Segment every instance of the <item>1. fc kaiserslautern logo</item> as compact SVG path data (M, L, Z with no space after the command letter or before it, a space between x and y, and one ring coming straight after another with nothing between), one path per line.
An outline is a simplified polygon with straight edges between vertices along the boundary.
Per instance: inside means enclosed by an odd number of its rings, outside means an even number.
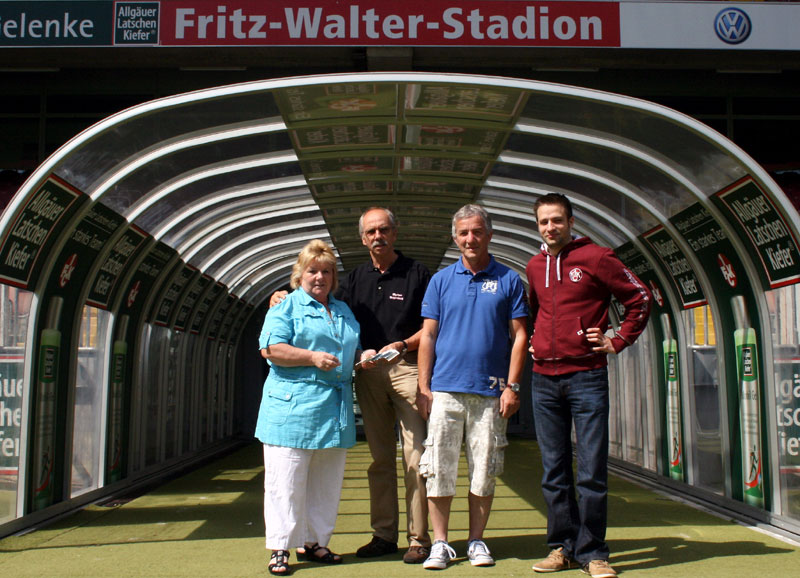
M744 11L738 8L727 8L718 13L714 22L715 30L718 37L724 42L730 44L739 44L745 41L750 35L752 28L750 19Z
M573 268L569 273L569 277L571 281L576 283L580 281L582 278L582 271L578 268Z

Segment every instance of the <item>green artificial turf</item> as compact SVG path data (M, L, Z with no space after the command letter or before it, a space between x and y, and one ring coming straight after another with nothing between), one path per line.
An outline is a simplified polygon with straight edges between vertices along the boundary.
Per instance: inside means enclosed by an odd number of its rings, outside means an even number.
M255 443L126 503L110 507L95 505L37 531L0 540L0 575L10 577L244 577L267 576L267 555L263 543L261 446ZM671 576L723 577L755 576L772 577L800 575L800 547L692 507L613 476L610 485L608 541L612 552L611 563L623 577ZM460 558L441 574L453 576L534 576L531 565L547 554L545 535L546 519L539 484L541 473L536 442L513 438L506 454L506 472L500 477L485 539L498 563L493 567L472 567L465 558L467 529L465 465L462 458L461 476L451 518L450 541ZM326 566L290 559L295 576L376 577L431 575L419 565L406 565L400 560L407 544L402 534L399 553L372 561L355 558L354 551L371 539L366 471L370 461L366 443L360 442L349 453L337 525L330 547L346 558L341 566ZM568 570L557 576L581 576L580 570Z

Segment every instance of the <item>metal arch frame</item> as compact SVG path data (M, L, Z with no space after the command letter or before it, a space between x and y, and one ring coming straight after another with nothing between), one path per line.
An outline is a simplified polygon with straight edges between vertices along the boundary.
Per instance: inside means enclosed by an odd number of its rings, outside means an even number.
M172 179L165 184L141 197L129 210L125 216L129 221L133 221L156 203L179 189L204 179L211 177L253 168L269 166L296 161L297 157L293 152L281 151L273 154L259 155L254 155L246 160L238 159L234 162L225 161L217 164L196 169Z
M279 201L283 198L294 196L308 198L309 194L304 179L293 178L279 179L274 182L263 181L258 183L231 187L218 193L191 204L176 213L174 217L155 230L152 234L157 241L167 237L179 237L188 235L191 231L203 223L213 220L219 215L226 213L226 209L231 205L249 205L256 204L256 199L263 195L265 201ZM215 209L210 209L215 205L223 205ZM292 195L293 190L297 195Z
M327 237L327 231L324 220L320 218L319 220L310 220L302 223L298 223L293 221L277 224L259 231L242 235L227 242L206 259L200 266L201 271L208 272L212 265L226 254L231 252L235 249L263 237L267 234L273 233L277 234L287 232L297 228L301 225L312 227L319 226L321 231L324 230ZM231 262L219 268L218 272L221 276L229 269Z
M611 104L622 108L646 112L656 117L669 120L711 143L741 167L744 173L752 175L760 185L770 192L785 214L794 215L795 210L765 171L737 147L706 126L670 109L635 99L589 90L521 80L476 77L465 75L450 75L444 80L429 73L373 73L366 75L353 73L326 76L262 81L207 90L158 100L119 113L91 127L63 146L34 171L0 217L0 230L7 230L10 221L30 195L60 163L106 130L136 119L140 115L149 115L182 105L256 92L265 92L287 87L363 81L366 76L377 82L414 83L424 81L449 85L461 83L469 85L513 87L535 93L545 93ZM273 270L273 274L251 271L246 276L257 283L270 278L268 283L256 285L242 281L242 294L250 296L250 304L276 283L285 279L286 265ZM142 214L148 207L181 186L182 181L177 176L164 187L150 191L154 197L136 200L128 216L131 221ZM581 132L558 129L541 125L519 123L520 131L574 141ZM582 141L629 154L629 149L622 139L605 139L587 129ZM588 170L584 176L615 190L620 194L634 189L624 186L621 179L605 179L601 172ZM731 239L749 275L757 269L737 235L731 235ZM728 230L726 222L704 193L698 189L693 192L703 206ZM681 173L669 174L670 166L652 154L645 162L658 170L669 169L666 173L676 182L680 182ZM173 149L165 148L163 152L194 146L188 134L174 137ZM238 164L229 162L202 167L208 171L234 169ZM180 176L193 183L202 178L203 170L195 170ZM518 160L517 153L506 151L496 160L503 163ZM91 200L96 201L103 197L105 180L92 192ZM42 314L34 294L30 320ZM767 308L762 294L757 305L766 321ZM634 203L644 207L642 195L631 192ZM570 163L561 161L542 168L568 167ZM708 279L700 266L696 272L707 287ZM591 215L602 213L588 204L584 209ZM138 155L129 167L132 172L142 160ZM788 223L796 234L798 229L797 219ZM686 251L687 258L697 266L692 251ZM626 224L619 229L629 236L631 228ZM680 242L683 238L670 228L674 240ZM107 178L129 173L109 171ZM286 162L297 162L297 156L287 155ZM770 353L771 344L765 339L766 354ZM672 225L665 218L662 222L668 229ZM764 378L769 383L773 377L767 372ZM285 130L285 126L276 126L272 130ZM229 138L234 138L235 130L231 129ZM501 239L501 246L512 242ZM453 252L448 250L444 256L451 257ZM269 243L272 249L281 244ZM224 270L226 274L233 271L230 267ZM643 155L633 155L643 161ZM713 295L708 302L713 305ZM31 375L26 369L26 379ZM194 132L195 138L202 139ZM663 214L657 211L650 214Z
M645 112L671 120L710 141L745 165L772 189L777 188L767 174L731 143L706 126L682 114L662 106L632 98L592 90L524 80L456 75L448 76L447 83L426 73L370 73L370 78L377 82L415 83L424 80L446 84L456 84L460 81L472 85L513 87L536 93L568 96ZM363 81L364 75L359 72L335 75L302 77L254 82L211 89L164 98L137 106L112 116L87 129L52 155L25 184L16 199L19 203L36 179L66 156L110 127L132 120L141 115L146 115L183 105L291 86L338 83L355 80ZM111 183L151 159L179 150L220 139L234 138L248 134L285 130L287 126L279 119L259 125L232 126L207 132L197 130L188 136L176 137L167 147L159 147L136 159L128 168L113 172L93 194L93 198L99 198ZM646 153L639 153L622 139L613 139L591 130L583 131L522 121L514 128L522 133L540 134L572 141L583 135L583 141L637 156L641 161ZM149 202L138 201L127 217L132 221L148 206L170 192L170 187L152 192ZM689 184L679 172L675 172L657 155L650 155L646 163L658 168L684 185ZM0 229L17 204L13 201L0 219ZM297 161L296 156L290 154L286 162ZM694 193L700 197L706 196L695 188ZM172 182L172 188L181 185ZM784 205L785 200L776 195Z
M294 206L290 209L276 208L271 205L262 206L257 209L253 207L240 208L215 222L199 229L198 232L178 245L179 251L188 262L210 244L226 234L234 231L241 226L261 221L273 220L289 214L298 214L313 213L315 217L320 215L318 207L312 204ZM284 224L266 226L261 230L265 236L269 236L275 231L285 230ZM200 267L204 271L210 264L208 257Z
M272 273L279 272L271 267L268 272L257 272L277 260L273 258L269 261L262 260L251 268L246 274L233 279L230 284L230 291L249 303L256 304L252 297L246 297L255 284L266 278ZM309 240L304 235L282 236L280 243L267 242L250 247L248 257L261 252L271 247L292 247L281 251L271 251L271 256L277 256L283 260L290 260L289 267L283 266L289 272L297 256L297 250ZM327 235L319 237L324 241L330 243L330 239ZM240 289L244 282L248 285L244 290ZM251 280L250 275L256 275ZM242 262L246 261L243 255ZM334 247L334 253L338 254Z
M176 137L145 149L133 157L128 159L121 167L104 177L96 187L87 191L93 200L97 200L116 184L144 166L166 156L192 148L224 140L229 140L287 129L285 125L281 119L275 119L264 123L239 123L235 126L225 127L216 127L212 129L200 130L180 138Z

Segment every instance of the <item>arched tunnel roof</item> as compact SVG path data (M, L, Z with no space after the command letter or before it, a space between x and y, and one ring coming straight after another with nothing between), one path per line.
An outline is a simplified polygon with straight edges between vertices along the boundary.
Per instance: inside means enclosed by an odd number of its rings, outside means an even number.
M719 206L710 199L726 188L749 177L774 200L783 214L796 214L775 183L740 149L705 125L666 107L628 97L545 82L451 74L407 73L367 73L301 77L224 86L148 102L109 117L69 141L36 170L3 213L0 230L6 234L46 182L54 182L83 200L47 234L48 243L63 244L81 218L102 205L103 214L117 215L154 248L158 247L208 276L243 303L257 307L275 289L286 284L298 250L312 237L331 241L347 271L367 256L356 231L358 215L370 205L390 206L396 212L402 229L397 247L435 270L458 257L450 237L450 217L461 205L475 201L487 207L494 220L493 255L520 272L540 243L530 208L536 197L549 192L565 192L575 203L576 230L614 248L630 242L649 261L656 261L658 252L642 244L640 235L661 227L684 249L688 248L669 218L697 204L723 223ZM760 268L739 239L732 239L750 274ZM45 276L57 274L62 264L35 257ZM18 279L6 270L0 274L12 283L27 286L24 271ZM702 274L703 266L685 249L689 263Z

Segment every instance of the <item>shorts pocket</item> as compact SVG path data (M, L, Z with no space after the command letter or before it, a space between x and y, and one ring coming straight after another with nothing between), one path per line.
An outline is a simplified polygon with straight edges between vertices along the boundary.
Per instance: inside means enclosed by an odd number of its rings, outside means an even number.
M266 391L267 399L267 413L266 417L269 424L282 425L286 423L288 419L294 404L292 403L293 393L291 390L274 387Z
M435 461L433 437L429 436L423 443L424 450L422 456L420 457L419 468L420 475L426 479L435 477L435 471L434 467Z
M504 463L505 449L508 445L507 437L504 432L503 434L495 434L495 446L492 454L490 466L490 475L494 477L502 475L504 472Z

